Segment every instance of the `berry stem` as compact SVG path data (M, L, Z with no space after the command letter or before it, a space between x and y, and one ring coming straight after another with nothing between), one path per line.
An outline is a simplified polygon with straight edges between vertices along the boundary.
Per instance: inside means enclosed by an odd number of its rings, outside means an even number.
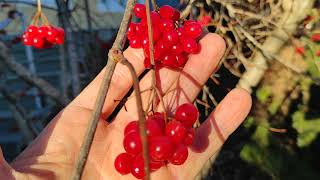
M150 8L150 4L148 0L145 1L146 11L147 22L148 32L149 47L150 53L150 61L152 66L151 70L152 76L152 82L155 93L159 98L162 105L163 105L163 109L165 114L165 122L167 121L166 118L166 110L164 104L163 99L161 95L160 90L157 88L156 75L155 71L156 67L154 56L154 49L153 32L151 20ZM156 1L152 1L153 5L155 2ZM152 100L153 102L153 97Z
M158 6L157 5L156 0L151 0L152 6L153 6L153 10L158 10Z
M116 55L121 52L124 47L125 42L126 38L126 32L128 28L129 23L131 19L134 5L136 0L128 0L123 18L115 41L111 50L109 51L107 64L106 69L97 97L89 122L89 124L82 144L80 150L72 175L72 180L80 180L87 160L88 156L93 140L94 135L96 131L105 99L109 89L110 82L116 66L117 62Z
M42 12L41 1L42 0L37 0L37 3L38 13L41 13Z
M149 157L148 144L146 130L146 123L145 113L143 109L142 99L140 91L139 81L134 68L132 64L126 59L122 56L122 58L120 62L128 67L128 69L129 69L133 79L133 85L136 96L137 109L138 111L139 119L138 124L139 122L139 131L141 139L143 150L144 167L145 175L145 180L150 180Z

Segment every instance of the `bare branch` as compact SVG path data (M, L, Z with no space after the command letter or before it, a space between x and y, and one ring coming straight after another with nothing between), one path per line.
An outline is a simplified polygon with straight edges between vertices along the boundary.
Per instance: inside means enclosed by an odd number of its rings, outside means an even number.
M7 48L1 43L0 44L0 61L3 63L12 71L19 77L28 83L40 89L43 93L51 98L61 105L65 105L69 102L68 98L63 96L58 90L49 83L43 79L38 77L30 72L22 65L14 60L13 56L9 53Z

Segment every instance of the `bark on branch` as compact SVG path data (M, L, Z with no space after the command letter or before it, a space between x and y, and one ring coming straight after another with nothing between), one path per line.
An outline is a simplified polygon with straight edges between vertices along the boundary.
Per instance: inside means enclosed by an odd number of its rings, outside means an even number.
M43 79L28 71L24 66L19 63L16 62L13 57L9 52L7 48L1 42L0 45L0 63L2 63L6 66L19 77L26 82L31 85L36 87L42 91L45 95L51 98L58 103L62 105L66 105L69 101L70 100L66 97L62 96L62 94L54 87L49 83Z

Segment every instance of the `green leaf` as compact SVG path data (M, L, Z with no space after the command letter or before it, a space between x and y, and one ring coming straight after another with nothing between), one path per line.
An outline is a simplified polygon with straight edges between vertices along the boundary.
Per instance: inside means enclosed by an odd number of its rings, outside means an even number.
M268 99L270 96L272 92L270 87L266 86L264 86L257 90L256 94L259 101L262 101L260 102L265 103Z

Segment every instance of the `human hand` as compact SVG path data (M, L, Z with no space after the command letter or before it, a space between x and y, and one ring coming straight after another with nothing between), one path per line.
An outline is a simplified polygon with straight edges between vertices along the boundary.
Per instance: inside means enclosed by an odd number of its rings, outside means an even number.
M0 179L69 179L71 175L83 139L102 78L105 68L83 91L82 93L54 118L34 142L9 165L8 165L0 155ZM116 68L104 106L101 117L84 172L83 179L104 179L108 180L129 179L136 179L131 175L121 176L115 169L113 164L116 156L124 151L122 143L124 126L129 122L138 118L135 98L127 98L126 109L122 108L110 124L104 121L112 113L119 102L126 94L132 86L132 79L126 66L119 63ZM151 178L156 180L169 179L194 179L208 159L217 153L229 135L238 127L248 114L251 106L251 97L247 92L241 89L234 89L229 93L208 118L196 131L195 143L189 149L189 155L187 160L183 165L177 166L170 164L150 174ZM159 71L161 92L169 92L163 97L168 110L173 112L177 105L194 101L206 81L215 70L225 50L225 44L221 37L215 34L209 34L200 40L202 51L196 55L191 55L182 72L175 71L164 68ZM124 53L125 57L132 63L139 75L145 70L143 64L143 51L129 48ZM140 82L141 90L149 89L151 85L151 76L150 71ZM150 92L146 91L142 95L143 104L146 106Z

